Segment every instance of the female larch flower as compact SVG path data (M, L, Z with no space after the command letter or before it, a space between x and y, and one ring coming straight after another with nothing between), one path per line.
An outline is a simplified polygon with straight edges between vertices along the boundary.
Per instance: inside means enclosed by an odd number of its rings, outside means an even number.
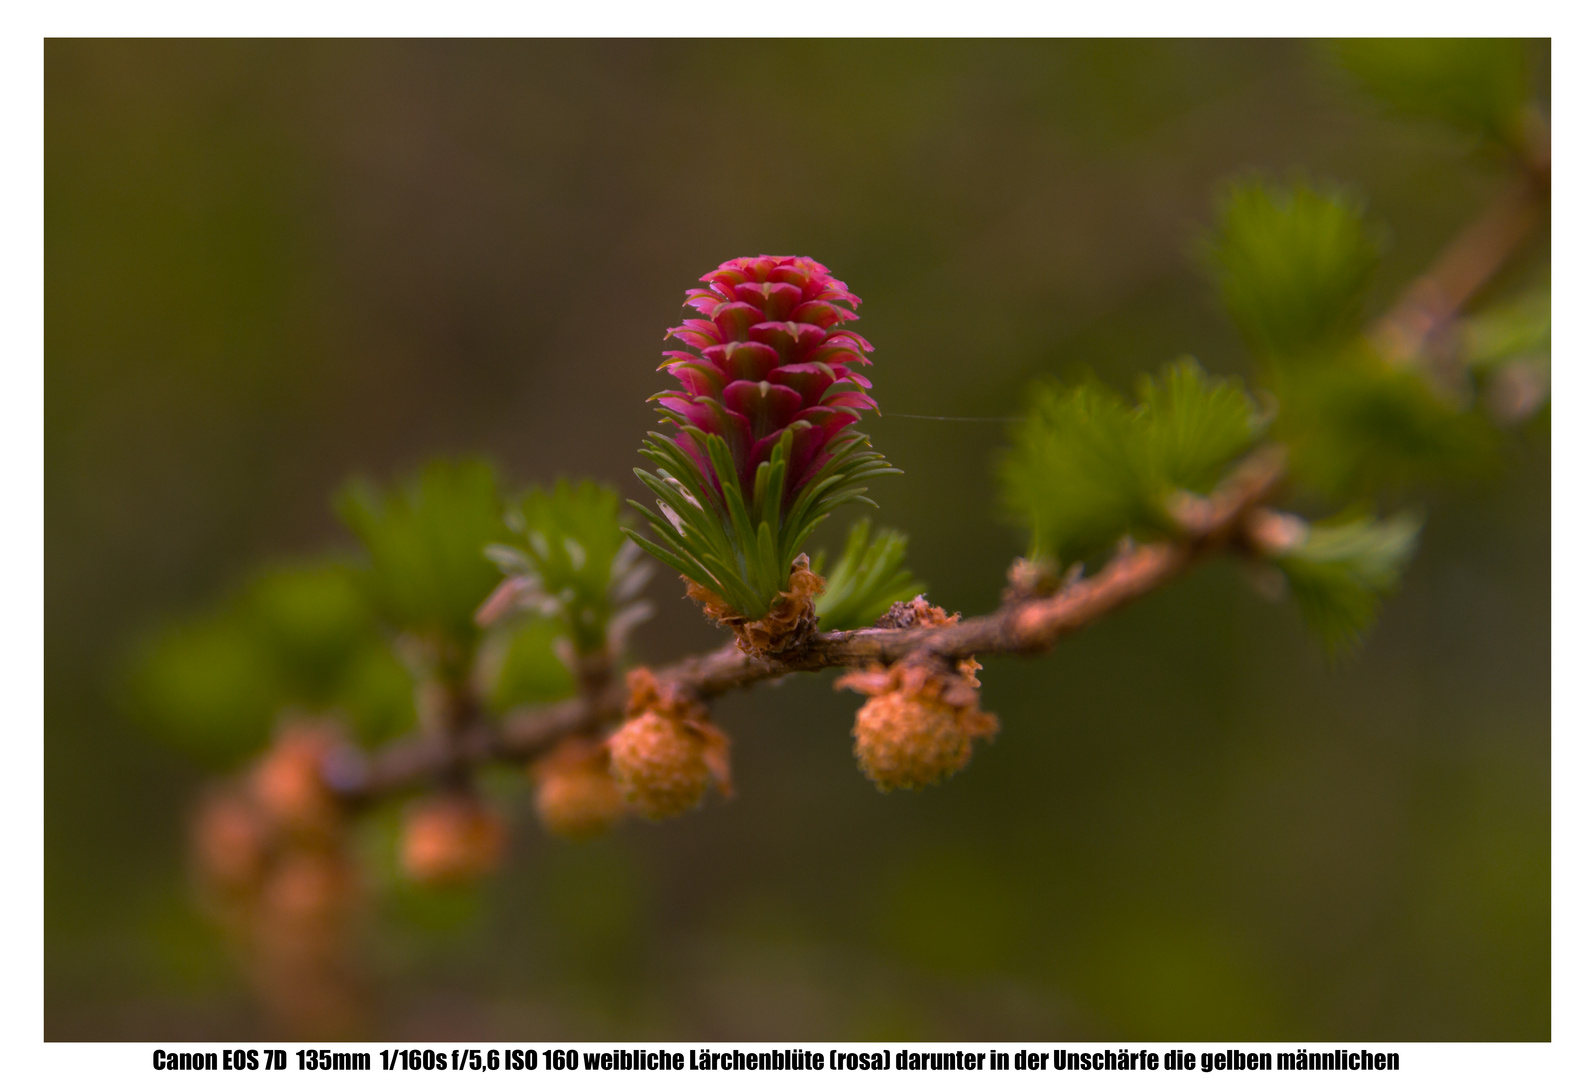
M716 483L712 465L690 434L691 429L721 436L727 442L745 500L753 497L757 466L770 460L783 433L794 432L787 464L784 496L800 490L830 458L829 446L838 434L859 420L859 410L878 411L876 402L867 392L872 384L855 366L869 366L870 343L843 324L856 320L857 298L822 265L810 258L765 256L731 260L703 278L709 287L689 290L687 304L705 317L687 320L667 333L693 351L668 350L663 368L680 381L682 388L655 395L683 429L674 440L697 463L707 482Z
M730 260L701 279L707 286L688 291L686 303L699 314L666 332L678 347L667 350L662 366L681 386L655 395L663 419L677 430L673 436L652 432L643 453L658 467L657 474L636 470L658 499L659 512L640 506L656 537L633 537L697 586L711 614L737 628L745 648L767 654L794 647L812 628L812 588L800 588L796 606L809 612L808 620L784 618L774 633L743 635L741 628L764 619L792 587L791 579L804 542L832 510L849 502L865 502L863 481L893 470L854 427L863 411L878 411L862 369L873 346L846 325L856 319L857 298L824 266L810 258L763 256Z

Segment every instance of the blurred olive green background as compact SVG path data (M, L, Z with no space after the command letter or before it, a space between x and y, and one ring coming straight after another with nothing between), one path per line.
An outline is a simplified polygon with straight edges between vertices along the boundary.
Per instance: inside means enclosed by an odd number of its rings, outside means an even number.
M239 977L188 898L183 815L205 774L124 716L121 665L141 633L214 598L261 560L342 543L327 497L352 470L389 478L435 452L490 452L514 484L587 474L642 494L630 473L661 377L653 369L685 288L723 259L762 252L814 255L858 292L886 412L1008 417L1035 376L1096 370L1112 384L1187 351L1216 371L1245 371L1245 354L1190 257L1220 180L1246 170L1333 177L1357 187L1391 229L1383 301L1482 203L1496 178L1454 134L1380 117L1311 45L1287 42L49 42L46 48L47 509L46 1036L53 1039L218 1038L262 1030ZM366 941L384 1033L410 1038L981 1039L1549 1039L1550 1029L1549 437L1545 420L1515 437L1495 477L1432 493L1421 555L1361 654L1327 663L1288 605L1269 604L1234 566L1214 565L1036 660L990 662L985 700L1005 727L962 776L922 794L877 795L851 761L849 728L858 699L809 676L723 700L714 711L733 738L739 794L683 819L572 848L538 834L514 776L497 783L519 820L511 866L475 898L390 893ZM910 564L949 609L987 610L1024 540L997 520L990 467L1003 426L882 417L865 426L904 475L878 484L879 519L911 533ZM715 635L664 573L650 587L661 611L636 642L645 661L715 644Z

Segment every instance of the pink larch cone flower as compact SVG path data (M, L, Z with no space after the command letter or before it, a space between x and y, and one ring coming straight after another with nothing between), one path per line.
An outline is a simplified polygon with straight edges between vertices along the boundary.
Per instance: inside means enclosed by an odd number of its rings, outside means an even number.
M870 343L844 325L856 319L857 298L821 264L807 257L762 256L729 260L702 278L708 287L689 290L687 304L705 317L687 320L667 333L693 351L667 350L662 368L679 379L682 388L657 395L662 405L680 418L679 424L723 437L730 448L746 498L751 499L757 465L768 460L783 431L794 432L783 501L804 486L830 458L828 447L843 430L859 420L859 410L877 411L877 404L867 392L872 383L854 367L869 365ZM684 429L675 439L714 484L713 471L694 439Z
M807 257L763 256L730 260L703 277L706 287L689 290L686 303L699 313L666 333L685 349L667 349L663 365L681 384L654 397L675 434L650 433L643 453L659 470L636 472L658 499L659 513L637 502L654 537L628 532L637 543L722 603L704 602L713 618L751 624L766 618L792 590L804 543L832 511L850 502L866 502L864 480L895 471L853 427L863 411L876 411L869 380L860 372L872 347L846 324L856 319L857 298L821 264ZM801 601L767 634L739 634L738 640L755 653L772 654L799 646L813 623L813 589L803 588Z

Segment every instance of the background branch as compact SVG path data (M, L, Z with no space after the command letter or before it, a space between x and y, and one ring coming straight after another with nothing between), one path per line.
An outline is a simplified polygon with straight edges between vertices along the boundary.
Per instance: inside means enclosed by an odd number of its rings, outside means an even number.
M1418 360L1432 341L1454 321L1469 300L1506 265L1550 209L1550 150L1548 134L1535 127L1537 137L1530 140L1519 169L1483 212L1452 240L1426 272L1410 285L1395 305L1370 331L1370 339L1392 362L1407 363Z

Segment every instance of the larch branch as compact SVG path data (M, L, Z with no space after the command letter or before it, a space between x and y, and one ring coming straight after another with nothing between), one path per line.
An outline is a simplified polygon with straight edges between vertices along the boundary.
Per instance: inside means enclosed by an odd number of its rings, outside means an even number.
M1444 249L1429 269L1409 286L1392 309L1370 330L1370 338L1393 363L1407 363L1417 360L1438 335L1451 325L1474 295L1502 270L1550 211L1550 151L1548 134L1540 133L1525 150L1520 169L1499 192L1493 201Z
M1185 531L1179 540L1128 547L1096 572L1049 595L1010 600L991 613L935 628L861 629L818 634L796 654L777 661L746 656L731 643L715 651L684 659L655 671L656 677L704 700L791 674L890 663L919 650L949 658L1003 654L1034 654L1175 579L1206 556L1230 546L1249 548L1248 521L1286 478L1283 448L1267 445L1242 462L1209 499L1194 500L1180 510ZM496 726L480 721L466 730L401 739L366 757L349 749L326 764L325 778L342 799L353 805L428 785L491 761L522 762L537 758L569 735L595 732L623 717L627 694L613 680L606 686L586 686L582 695L556 704L512 712ZM1530 236L1550 206L1550 156L1548 135L1539 133L1525 149L1521 167L1492 203L1453 240L1427 271L1369 331L1370 338L1395 363L1417 362L1481 287L1499 273Z
M1052 594L1010 601L991 613L941 627L896 629L869 628L818 634L798 653L778 661L751 657L732 644L655 670L655 677L703 700L795 673L890 663L917 651L953 658L1001 654L1034 654L1174 579L1207 555L1238 541L1247 515L1273 493L1285 475L1283 451L1270 444L1243 461L1209 499L1197 500L1180 509L1186 532L1179 539L1124 549L1093 575L1074 582ZM521 762L535 758L569 735L593 732L622 717L626 693L616 684L601 692L507 715L496 728L484 723L448 737L424 736L397 741L365 759L349 752L328 765L327 778L334 791L354 804L430 784L439 777L491 761Z

